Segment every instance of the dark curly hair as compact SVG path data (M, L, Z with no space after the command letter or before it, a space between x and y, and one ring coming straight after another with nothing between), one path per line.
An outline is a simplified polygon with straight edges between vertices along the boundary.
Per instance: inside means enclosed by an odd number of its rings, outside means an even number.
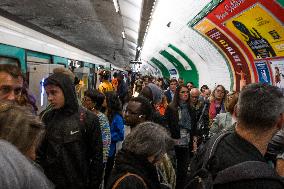
M118 113L118 114L122 115L122 104L117 94L115 94L117 93L113 91L109 91L105 93L107 106L107 116L109 120L110 124L111 123L114 116L114 115Z
M103 103L105 99L105 95L97 90L96 89L94 90L88 90L84 92L84 96L86 96L90 98L94 104L96 110L101 111Z

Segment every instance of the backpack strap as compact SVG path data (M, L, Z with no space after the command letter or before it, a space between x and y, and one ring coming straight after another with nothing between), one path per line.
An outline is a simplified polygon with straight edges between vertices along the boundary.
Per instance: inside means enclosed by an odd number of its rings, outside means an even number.
M143 179L143 178L136 174L127 172L127 173L118 178L114 184L112 188L112 189L116 189L123 179L124 179L129 176L133 176L137 178L142 182L146 189L147 187L147 185Z
M218 145L223 138L232 133L232 132L227 131L229 132L222 132L221 134L217 135L215 135L212 139L208 141L208 144L205 154L202 166L202 168L206 169L208 167L206 167L209 161L214 155L218 146Z
M284 187L284 183L281 179L276 173L274 169L267 164L267 163L259 161L247 161L232 166L218 172L216 177L214 181L214 184L223 184L241 180L260 179L264 179L279 180L282 184Z

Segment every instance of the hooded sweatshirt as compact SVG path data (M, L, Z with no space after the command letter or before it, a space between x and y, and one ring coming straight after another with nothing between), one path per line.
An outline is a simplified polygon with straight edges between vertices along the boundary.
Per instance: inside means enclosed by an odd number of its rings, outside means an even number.
M46 135L40 147L38 155L40 164L43 168L48 178L55 184L57 188L83 189L88 188L99 188L101 181L103 170L103 163L102 144L101 133L98 118L91 112L78 106L78 104L74 85L70 79L65 75L61 73L56 73L48 77L44 82L44 87L51 84L59 86L62 90L65 98L65 103L63 107L59 109L54 109L44 114L42 119L46 126Z
M162 100L163 92L156 84L150 83L147 85L149 87L152 93L153 100L153 104L157 104L161 102Z

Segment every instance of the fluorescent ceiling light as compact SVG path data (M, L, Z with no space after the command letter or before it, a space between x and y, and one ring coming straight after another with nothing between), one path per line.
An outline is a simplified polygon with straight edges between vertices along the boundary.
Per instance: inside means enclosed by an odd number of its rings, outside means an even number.
M126 38L125 33L125 31L123 31L122 34L122 38L125 39Z
M116 12L119 12L119 7L118 0L113 0L114 5Z

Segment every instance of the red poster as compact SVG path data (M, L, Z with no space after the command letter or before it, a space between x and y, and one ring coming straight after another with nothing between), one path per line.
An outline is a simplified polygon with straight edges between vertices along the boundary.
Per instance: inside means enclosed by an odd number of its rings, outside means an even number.
M230 44L230 40L228 40L228 36L235 43L233 48L234 48L236 52L241 49L242 51L238 53L244 52L241 57L245 57L244 60L249 67L253 69L253 73L250 74L254 75L256 83L258 80L258 75L253 62L258 59L263 58L267 55L267 58L276 58L283 57L282 54L284 51L284 44L280 38L282 38L281 34L284 30L283 24L284 20L284 10L282 6L274 0L224 0L205 17L217 26L222 33L222 38L227 36L228 44ZM263 41L269 41L265 44L270 44L265 48L251 49L253 45L249 44L250 41L241 32L236 30L231 26L229 26L230 22L235 19L240 20L242 19L242 15L247 18L248 23L238 21L246 26L250 32L253 37L250 37L250 39L256 38ZM222 50L226 55L232 62L232 58L227 55L226 49L222 48ZM273 23L271 18L275 18ZM255 12L260 13L256 16ZM217 43L216 38L213 42ZM247 78L247 84L249 81L247 76ZM249 17L245 15L251 15Z
M215 44L219 46L226 55L232 64L235 74L235 89L236 91L240 91L240 89L248 83L251 83L251 76L248 65L247 66L246 60L243 55L235 45L220 31L216 28L213 29L205 33L209 38L215 42Z

